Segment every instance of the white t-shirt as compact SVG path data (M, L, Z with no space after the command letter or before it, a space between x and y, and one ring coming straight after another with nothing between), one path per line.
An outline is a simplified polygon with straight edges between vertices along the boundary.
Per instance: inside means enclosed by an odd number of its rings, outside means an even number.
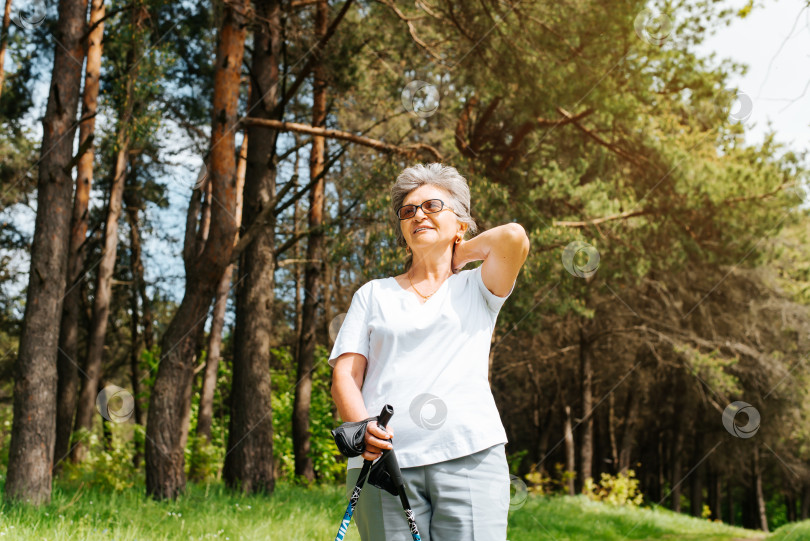
M403 289L394 277L371 280L357 290L337 336L328 362L333 368L338 357L347 352L363 354L368 362L361 394L370 416L377 416L385 403L393 406L394 414L389 424L395 431L393 442L399 465L404 468L432 464L468 455L508 440L488 382L488 361L492 335L499 310L514 288L503 298L489 291L483 283L480 266L450 276L423 305L414 293ZM362 467L363 457L359 456L348 460L348 469Z

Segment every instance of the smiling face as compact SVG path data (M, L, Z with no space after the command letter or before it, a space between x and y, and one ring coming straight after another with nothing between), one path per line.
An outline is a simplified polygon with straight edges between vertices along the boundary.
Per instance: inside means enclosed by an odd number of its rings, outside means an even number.
M402 205L418 205L429 199L441 199L444 203L444 208L439 212L426 214L422 208L417 208L416 213L413 217L400 221L400 225L404 238L412 250L433 245L438 245L442 246L454 243L457 237L466 230L466 224L460 223L451 208L455 204L446 190L432 185L423 185L407 194Z

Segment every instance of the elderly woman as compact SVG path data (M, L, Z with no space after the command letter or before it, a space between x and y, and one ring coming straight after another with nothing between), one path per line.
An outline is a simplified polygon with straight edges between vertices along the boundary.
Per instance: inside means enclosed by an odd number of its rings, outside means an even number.
M499 311L511 291L529 250L529 240L523 228L515 223L495 227L465 242L465 233L475 233L476 225L470 214L470 192L466 181L455 168L435 164L411 166L400 174L391 190L399 246L405 246L409 254L404 274L369 281L356 291L328 361L333 368L332 396L343 421L360 421L378 413L384 404L392 404L395 414L385 431L371 421L366 428L364 454L348 459L347 490L354 486L364 459L375 460L393 443L420 534L425 541L506 540L510 478L505 453L506 435L488 383L488 361L492 334ZM366 483L354 514L362 541L406 541L412 538L399 499ZM472 270L460 271L467 263L480 260L484 263Z

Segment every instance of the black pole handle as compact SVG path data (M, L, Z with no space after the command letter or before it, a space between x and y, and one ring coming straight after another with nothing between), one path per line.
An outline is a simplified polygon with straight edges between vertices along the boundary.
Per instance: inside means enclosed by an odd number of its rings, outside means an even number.
M394 412L393 406L387 404L383 406L377 420L377 425L384 430L385 430L387 424L390 420Z
M386 462L387 470L395 486L403 493L404 481L395 453L387 449L383 451L383 458Z

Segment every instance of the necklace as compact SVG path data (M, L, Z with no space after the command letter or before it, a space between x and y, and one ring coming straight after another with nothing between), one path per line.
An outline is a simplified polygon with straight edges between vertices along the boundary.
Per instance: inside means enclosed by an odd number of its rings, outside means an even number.
M421 294L416 288L411 279L410 274L410 270L407 274L410 284L416 293L424 299L426 299L426 300L438 291L438 290L441 286L441 284L437 290L432 293L431 294L426 296Z

